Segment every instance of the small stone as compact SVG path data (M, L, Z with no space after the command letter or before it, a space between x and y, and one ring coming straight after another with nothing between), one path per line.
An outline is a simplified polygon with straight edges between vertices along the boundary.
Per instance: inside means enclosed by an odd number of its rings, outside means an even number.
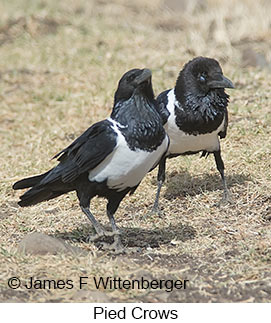
M70 253L76 255L85 255L88 253L79 247L73 246L65 242L64 240L49 236L45 234L37 232L29 234L23 238L18 247L18 251L21 253L37 255L53 254L62 253Z
M192 0L194 1L188 0L165 0L163 4L165 8L169 9L175 12L178 11L184 12L185 11L189 9L193 12L206 9L207 5L207 4L206 0Z
M242 63L243 67L247 67L250 66L255 67L266 68L270 67L270 65L267 60L264 54L260 52L258 52L251 47L247 47L243 49L242 54Z
M82 290L78 290L72 297L72 299L78 301L99 302L97 303L107 303L111 302L111 300L106 293L100 291Z
M152 292L148 294L144 300L144 302L157 303L163 303L167 302L168 298L169 298L170 292L162 291L158 291L160 290L153 292Z
M141 280L142 276L145 280L149 280L150 281L155 279L155 278L152 273L151 271L143 269L140 269L134 272L130 275L130 278L135 279Z

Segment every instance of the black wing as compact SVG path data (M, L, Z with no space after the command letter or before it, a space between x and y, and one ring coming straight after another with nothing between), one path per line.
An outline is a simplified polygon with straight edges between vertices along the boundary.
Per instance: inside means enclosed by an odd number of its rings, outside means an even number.
M117 143L116 139L117 133L112 128L112 123L106 119L95 124L89 128L69 146L53 157L58 158L59 164L39 183L43 185L47 183L60 179L65 183L71 182L83 173L95 168L100 163L113 151Z
M159 94L156 100L157 100L157 104L158 103L156 108L162 120L163 124L164 125L167 121L170 114L167 108L168 100L168 99L167 95L170 90L167 90Z

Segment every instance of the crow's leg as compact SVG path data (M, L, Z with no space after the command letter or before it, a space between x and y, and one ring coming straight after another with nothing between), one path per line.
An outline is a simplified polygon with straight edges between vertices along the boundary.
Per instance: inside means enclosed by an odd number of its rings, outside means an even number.
M217 169L219 172L221 176L223 187L224 192L223 193L223 197L221 202L227 202L231 203L232 201L229 190L228 189L226 181L224 174L224 164L221 156L221 152L220 150L218 151L213 152L215 160Z
M112 229L112 233L111 233L114 237L114 243L110 244L103 242L102 245L103 249L112 250L113 250L117 253L121 253L125 251L125 249L121 241L121 233L117 226L114 218L114 214L116 211L120 203L124 196L125 195L117 195L119 196L115 196L111 199L109 201L107 205L107 215L110 221Z
M114 237L114 242L111 244L110 244L103 242L102 245L103 249L116 251L114 252L116 253L121 253L125 252L125 249L122 243L121 238L121 233L117 226L116 225L115 220L112 214L108 212L108 217L109 217L112 228L112 234Z
M89 206L90 208L90 202L92 198L95 194L93 194L93 188L87 177L82 177L84 178L80 178L79 182L77 183L77 187L76 192L79 200L80 206L83 212L88 218L91 222L96 232L96 234L95 235L91 235L88 239L90 242L95 241L105 236L112 236L112 232L109 232L104 229L102 225L98 222L90 211Z
M152 209L152 213L156 213L160 215L161 212L159 206L159 199L162 186L165 180L166 161L166 157L163 157L160 162L159 165L157 179L157 189L155 201Z
M91 222L96 232L96 234L92 236L88 237L90 242L95 241L105 236L113 236L113 233L109 231L106 231L102 226L95 218L91 212L90 213L89 207L85 207L81 206L82 211L83 211Z

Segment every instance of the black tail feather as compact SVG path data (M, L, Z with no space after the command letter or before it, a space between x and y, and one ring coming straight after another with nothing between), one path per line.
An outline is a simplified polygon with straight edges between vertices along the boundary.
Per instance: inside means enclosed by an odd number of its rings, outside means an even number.
M56 170L53 169L43 174L23 179L17 182L13 185L13 189L18 190L18 189L31 188L26 192L20 197L20 201L18 203L21 207L34 205L43 201L47 201L70 191L74 190L73 184L67 184L63 183L57 172L53 172ZM53 173L51 179L49 175L49 181L47 178L49 173Z
M38 184L39 184L40 181L47 176L50 171L47 172L43 174L27 178L21 180L16 182L13 186L14 191L15 190L27 188L32 187Z
M21 200L17 203L22 207L34 205L43 201L46 201L54 198L70 191L69 189L60 191L53 191L49 188L45 187L33 187L25 193L20 197Z

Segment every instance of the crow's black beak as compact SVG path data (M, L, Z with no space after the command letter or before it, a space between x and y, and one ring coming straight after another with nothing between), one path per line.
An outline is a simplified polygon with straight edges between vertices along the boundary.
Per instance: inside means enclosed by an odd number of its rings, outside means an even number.
M142 69L141 72L142 70L141 74L136 77L134 81L139 85L140 84L146 81L150 80L150 79L152 75L152 74L151 70L147 69Z
M234 86L231 80L230 80L223 75L221 74L217 74L213 79L208 82L208 86L213 89L218 88L234 88Z

